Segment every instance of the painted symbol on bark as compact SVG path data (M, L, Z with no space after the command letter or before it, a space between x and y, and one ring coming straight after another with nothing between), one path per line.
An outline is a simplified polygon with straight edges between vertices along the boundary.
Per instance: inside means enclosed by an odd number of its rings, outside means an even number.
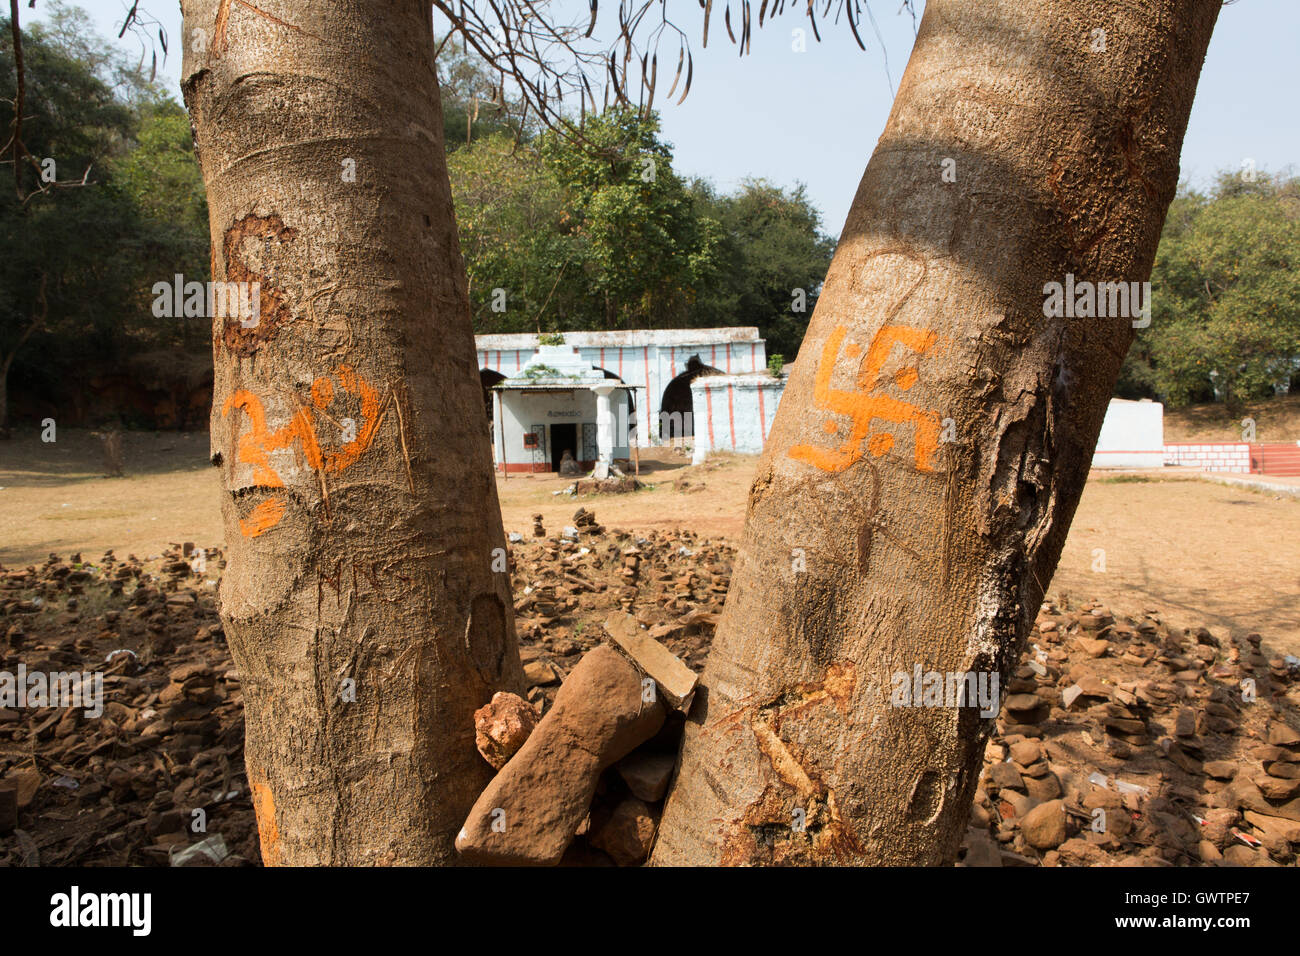
M297 239L297 231L286 226L278 215L260 216L250 214L233 223L223 236L222 252L227 282L242 282L258 290L258 323L247 327L240 320L238 315L224 318L219 334L222 342L227 349L241 356L252 356L262 344L275 336L282 324L288 321L291 311L285 299L285 293L273 280L274 267L266 259L266 250ZM245 257L245 241L261 241L267 248L257 257L258 267L250 266Z
M236 440L236 461L253 467L253 485L265 489L285 489L285 483L270 461L271 452L299 445L309 467L320 475L323 494L328 508L326 475L341 473L353 465L370 446L391 397L390 391L381 403L378 391L347 365L340 365L333 372L344 392L360 399L360 417L365 423L361 429L340 430L344 436L356 434L351 440L332 447L321 443L316 419L317 415L337 424L327 410L335 400L335 383L329 376L314 379L311 390L311 406L300 408L285 426L273 430L268 427L263 402L249 390L236 390L223 405L223 418L237 409L247 414L251 429ZM287 510L287 494L275 494L258 503L239 523L241 534L246 537L257 537L279 524Z
M873 422L880 420L896 424L912 424L915 429L915 463L918 471L934 472L932 459L938 445L940 421L937 413L877 392L881 385L878 379L896 343L920 356L933 347L938 339L935 332L907 327L886 325L879 330L859 364L855 390L835 389L830 384L843 347L843 355L852 360L861 354L861 348L854 342L843 345L848 333L844 326L836 326L825 344L816 373L814 402L817 407L832 414L822 426L828 435L839 435L844 426L834 420L834 414L850 417L850 434L836 447L830 450L807 444L795 445L788 455L830 473L843 472L862 458L864 443L874 458L885 455L893 448L895 437L892 433L872 429ZM893 384L905 392L915 385L920 376L916 364L899 368L893 375Z

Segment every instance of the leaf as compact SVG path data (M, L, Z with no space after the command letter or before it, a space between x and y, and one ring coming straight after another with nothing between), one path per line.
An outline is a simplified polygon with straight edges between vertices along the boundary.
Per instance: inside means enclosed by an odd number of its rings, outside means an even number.
M678 105L684 102L691 87L693 75L693 58L688 50L687 62L687 76L685 86L681 96L678 101Z
M671 86L666 95L670 100L675 91L682 74L682 69L685 62L686 49L684 45L679 48L679 60Z
M854 38L861 50L866 51L866 47L863 42L858 32L857 26L853 14L854 4L846 0L846 4L845 8L850 28Z

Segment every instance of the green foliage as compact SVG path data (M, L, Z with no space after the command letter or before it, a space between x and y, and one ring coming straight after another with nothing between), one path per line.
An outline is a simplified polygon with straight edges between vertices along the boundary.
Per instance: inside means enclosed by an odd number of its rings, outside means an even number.
M683 183L673 170L671 147L660 139L658 115L640 119L633 109L610 109L585 124L582 145L551 132L541 137L540 155L564 191L570 213L565 224L568 234L576 240L584 257L578 280L586 297L601 306L599 313L587 308L582 328L680 327L691 324L689 310L703 284L716 278L716 230L697 216Z
M58 183L20 202L9 179L0 192L0 365L11 356L13 386L61 400L98 371L117 370L133 356L195 340L196 347L207 343L207 328L190 329L195 320L156 319L150 310L152 284L182 271L188 279L206 280L208 267L207 214L184 111L137 75L108 45L98 39L82 11L54 4L50 23L23 26L27 95L22 140L36 160L53 159ZM0 130L10 128L16 77L7 19L0 22ZM36 169L24 169L25 193L42 184ZM44 310L45 321L33 325Z
M487 69L481 60L456 49L452 40L439 51L436 63L441 97L445 148L449 154L480 140L499 134L512 138L526 137L530 130L522 126L518 118L522 105L503 96L498 87L498 80Z
M776 353L769 356L768 363L768 369L774 378L780 378L785 362L784 354Z
M1221 174L1209 196L1186 190L1171 205L1152 274L1152 324L1139 332L1122 373L1120 395L1155 394L1175 406L1212 399L1217 393L1232 414L1247 400L1266 396L1295 376L1300 355L1300 181L1260 176L1252 183L1232 174Z
M718 197L706 186L697 183L694 196L706 215L716 218L721 226L720 281L710 287L699 308L709 316L708 325L757 325L770 350L792 355L797 354L835 248L834 240L821 232L820 216L807 197L802 184L790 191L762 180L749 179L732 196Z
M532 331L543 328L585 330L757 325L773 347L789 353L797 351L833 250L833 241L819 232L819 218L800 186L791 192L761 181L746 181L735 195L719 197L706 182L685 183L673 169L671 148L660 139L658 117L639 118L634 111L612 109L587 121L580 142L548 131L525 143L500 135L479 139L449 155L449 167L470 288L476 332ZM506 290L506 311L493 311L495 290ZM795 288L804 290L804 312L791 311Z
M544 364L529 365L522 373L522 377L533 379L554 379L562 377L559 370Z
M475 331L480 332L529 332L543 325L556 329L563 327L568 316L584 306L572 278L581 271L580 241L565 231L567 212L563 193L556 179L527 146L516 146L512 139L497 134L461 148L447 157L462 250L465 259ZM506 290L506 311L493 311L495 289Z
M558 332L552 333L544 333L538 336L538 344L542 346L559 346L565 344L565 338L563 334Z

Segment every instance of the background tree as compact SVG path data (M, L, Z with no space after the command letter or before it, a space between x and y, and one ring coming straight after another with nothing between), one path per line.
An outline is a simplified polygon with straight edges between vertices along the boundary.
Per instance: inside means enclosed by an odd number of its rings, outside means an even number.
M721 228L720 264L714 270L715 279L704 287L694 309L698 318L693 324L719 326L738 324L756 325L765 339L768 352L792 357L797 353L834 251L834 240L822 232L820 215L808 199L802 184L790 191L761 179L745 179L734 195L718 196L707 183L693 183L692 192L701 209L700 215L717 221Z
M1236 417L1245 401L1270 396L1300 371L1300 182L1292 178L1224 172L1208 194L1184 189L1171 206L1152 274L1153 309L1151 326L1139 332L1120 381L1120 394L1157 396L1175 406L1221 398L1228 414Z
M454 36L448 35L437 48L436 62L443 108L444 140L449 155L463 147L484 138L500 134L515 140L535 135L538 124L527 119L517 98L511 97L500 77L492 74L478 56L455 46Z
M0 194L0 425L6 420L9 378L30 400L39 395L60 422L94 420L112 412L88 407L87 382L99 373L118 370L160 349L188 346L207 354L205 338L192 319L153 316L151 285L181 272L191 281L207 279L208 244L201 222L207 217L188 124L183 111L95 34L86 15L77 8L53 4L50 21L25 30L25 97L23 197L9 189ZM0 127L12 130L16 75L12 46L0 45Z
M567 225L572 216L564 191L550 168L532 147L498 133L449 154L448 165L457 212L457 223L467 271L475 332L524 332L582 326L592 308L581 285L586 267L586 247Z
M581 149L560 131L544 134L540 151L568 196L572 212L567 226L586 249L583 279L587 294L604 305L599 327L607 329L684 326L702 287L717 276L718 223L696 215L684 183L672 168L672 150L659 135L659 116L616 106L589 120L583 128Z
M772 351L796 352L834 244L820 232L820 218L799 186L790 191L759 180L746 180L734 195L719 195L707 181L684 182L673 167L670 147L659 138L657 114L642 120L634 111L611 109L604 117L587 121L582 139L552 131L522 141L497 134L449 154L449 168L468 277L476 332L498 332L549 329L609 330L629 327L672 328L757 324ZM795 289L803 291L796 311Z

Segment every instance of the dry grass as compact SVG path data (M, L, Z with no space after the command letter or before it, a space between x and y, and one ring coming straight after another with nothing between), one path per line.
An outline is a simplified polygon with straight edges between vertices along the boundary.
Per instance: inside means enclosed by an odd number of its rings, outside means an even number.
M1169 443L1188 442L1243 442L1241 420L1246 417L1254 418L1256 425L1256 442L1290 442L1300 440L1300 394L1275 397L1267 401L1248 404L1241 416L1230 416L1222 404L1206 404L1177 409L1166 408L1164 418L1164 440Z

